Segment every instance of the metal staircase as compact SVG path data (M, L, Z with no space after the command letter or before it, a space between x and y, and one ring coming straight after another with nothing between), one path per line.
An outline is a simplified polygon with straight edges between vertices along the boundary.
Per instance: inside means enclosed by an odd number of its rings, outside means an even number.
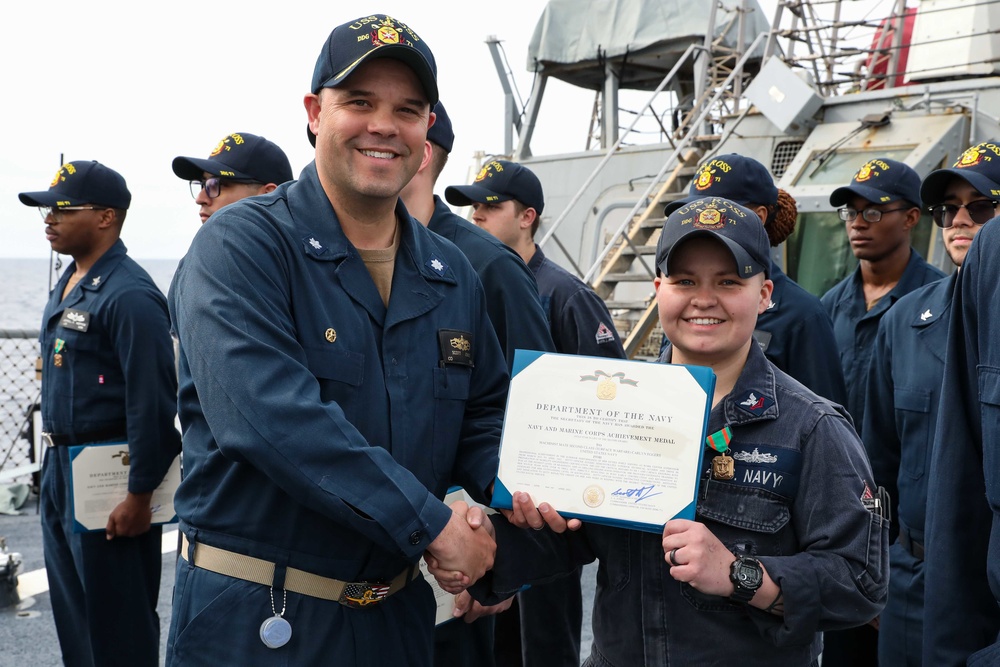
M652 93L640 112L627 112L634 116L632 123L619 134L617 94L619 62L602 62L606 79L595 98L587 144L588 149L598 140L606 153L567 204L536 242L543 248L550 242L557 244L579 275L605 300L625 343L629 358L654 358L659 350L659 336L647 345L651 333L659 329L652 283L655 273L655 246L664 222L663 207L669 201L684 197L699 161L719 148L751 107L741 93L752 72L747 63L758 63L768 32L759 32L749 44L745 44L747 0L741 0L716 21L722 5L713 1L703 42L690 44ZM579 268L556 233L582 198L593 196L591 186L634 131L641 118L648 115L656 121L669 155L591 266ZM506 96L507 134L505 148L515 161L531 157L530 143L539 102L549 76L544 70L538 72L526 105L519 114L508 65L496 38L488 40ZM676 94L671 108L675 122L671 131L651 107L664 91ZM724 35L738 34L735 44L726 45ZM519 133L516 149L512 137L514 128ZM641 292L636 283L649 285L648 291Z
M617 241L591 285L618 319L633 323L624 343L629 358L653 355L641 354L643 345L657 325L656 300L651 295L643 300L615 300L614 294L618 285L624 282L650 282L655 275L655 261L656 245L665 220L663 209L667 202L682 197L686 192L701 153L697 150L689 150L680 159L641 214L634 217L630 226L617 237ZM631 270L638 261L643 270L638 272Z
M767 35L760 34L733 65L730 57L717 59L710 63L708 83L680 125L685 131L674 142L675 148L661 169L584 278L605 302L616 319L629 358L655 358L659 349L659 336L651 338L651 334L658 329L656 302L652 290L642 299L616 298L617 288L624 283L651 283L656 273L655 261L656 243L665 220L663 209L666 203L685 196L700 159L720 146L727 136L699 134L722 114L732 115L737 110L738 98L734 98L734 92L741 89L745 65L750 55ZM563 216L559 217L539 244L543 244L553 235ZM745 105L741 113L727 128L730 133L750 108ZM664 80L653 96L668 84L676 68ZM620 145L620 139L608 153L609 158ZM595 170L595 174L603 167L603 162ZM591 178L579 192L585 191Z

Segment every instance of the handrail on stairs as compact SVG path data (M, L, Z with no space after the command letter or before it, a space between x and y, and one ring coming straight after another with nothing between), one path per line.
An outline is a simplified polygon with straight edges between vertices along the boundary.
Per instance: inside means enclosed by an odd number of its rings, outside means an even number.
M653 101L658 95L675 77L686 60L697 50L695 57L702 55L703 51L701 46L691 44L653 92L645 105L635 116L631 124L612 146L608 150L599 164L594 169L567 205L538 242L539 247L543 247L554 234L556 230L568 216L573 207L577 204L589 187L607 164L620 147L623 141L632 131L639 121L651 107Z
M591 282L605 258L618 244L618 239L632 223L634 217L657 185L661 182L670 166L679 161L680 154L691 142L696 135L696 128L700 126L736 76L742 74L743 68L761 41L769 33L760 33L746 50L726 79L717 89L711 100L705 105L695 121L688 125L688 130L678 143L655 177L651 180L645 191L639 196L636 203L627 215L606 246L583 278L584 282ZM557 222L563 219L571 206L582 196L583 192L596 176L596 172L586 183ZM555 223L545 237L551 236ZM610 159L610 153L599 167ZM651 202L650 206L654 206L656 202Z

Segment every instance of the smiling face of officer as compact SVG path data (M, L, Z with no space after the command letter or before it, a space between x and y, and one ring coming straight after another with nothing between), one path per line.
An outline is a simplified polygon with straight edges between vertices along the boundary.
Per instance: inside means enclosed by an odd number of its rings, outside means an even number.
M942 229L942 235L946 251L956 266L961 267L974 237L981 229L983 225L973 220L969 213L967 206L971 204L975 207L975 202L987 202L991 200L980 193L973 186L963 179L955 177L949 182L945 190L944 204L949 204L960 207L951 219L951 226ZM1000 207L994 207L993 215L1000 214Z
M402 62L387 58L379 58L364 63L336 88L324 88L319 94L306 96L310 128L316 135L316 161L321 181L325 189L342 199L395 197L416 173L422 160L426 133L434 118L425 93L414 71Z

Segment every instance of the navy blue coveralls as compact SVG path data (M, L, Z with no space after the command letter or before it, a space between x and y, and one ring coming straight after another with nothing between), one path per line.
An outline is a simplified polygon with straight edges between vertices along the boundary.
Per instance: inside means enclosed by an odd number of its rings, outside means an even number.
M821 631L863 624L878 614L886 599L888 567L888 521L865 507L861 498L875 487L863 446L843 408L817 396L768 361L757 346L751 346L746 364L732 392L710 411L709 433L730 425L736 476L730 482L711 479L712 450L706 448L697 507L697 520L706 524L728 549L757 557L783 592L785 614L778 616L716 596L705 595L671 578L661 545L662 535L589 524L566 536L564 551L529 559L523 558L510 568L506 547L512 528L497 520L497 565L485 584L500 596L527 578L550 576L553 559L600 559L594 610L594 643L587 667L729 665L745 667L815 665L822 647Z
M995 219L987 223L974 238L957 280L958 286L954 293L940 407L929 476L925 552L924 664L938 666L966 665L981 667L1000 665L1000 506L1000 352L997 314L1000 310L1000 226Z
M454 245L426 229L397 204L399 244L388 308L362 259L344 233L312 163L293 181L268 195L244 199L218 211L198 233L172 287L169 301L173 324L180 337L180 416L184 431L185 476L174 501L188 540L275 563L276 579L285 566L345 582L387 581L412 567L450 519L451 511L441 500L450 486L460 485L481 503L496 473L502 412L509 380L497 339L489 320L481 284L465 256ZM178 562L167 663L173 665L431 665L435 602L431 588L419 577L385 600L360 609L282 589L280 580L271 588L193 566L194 548ZM272 604L293 627L290 641L279 649L268 649L257 635L262 622L273 615ZM451 353L456 341L467 341L468 363Z
M787 277L777 264L772 262L769 277L774 285L769 306L758 318L754 336L770 361L817 394L841 405L846 405L847 393L830 316L818 298Z
M847 392L847 408L858 429L863 424L867 374L878 324L882 317L899 298L917 288L945 277L944 273L927 263L916 251L911 248L909 261L899 281L891 291L879 300L871 310L866 310L860 265L852 273L824 294L821 300L832 320Z
M553 339L558 353L625 359L626 355L611 316L603 300L584 282L547 258L541 248L535 243L535 252L527 264L535 277L550 324ZM579 665L583 609L580 577L578 572L541 585L534 586L518 594L522 654L521 664L525 667L542 666L550 667Z
M107 540L104 531L74 534L70 485L69 446L106 441L128 442L130 461L128 490L139 495L156 489L180 449L180 436L175 427L176 389L173 348L165 299L145 270L127 256L125 244L118 240L63 299L62 294L77 266L71 262L50 295L43 314L40 342L43 362L41 407L43 428L58 446L47 449L42 473L40 502L45 560L55 623L66 666L157 665L159 660L159 621L156 611L161 571L161 526L155 525L144 535ZM65 318L71 308L80 324L75 327Z
M542 301L545 307L557 353L625 359L626 357L621 340L605 303L588 285L559 265L547 259L541 248L535 243L535 252L527 264L534 275Z
M517 253L498 239L452 212L446 203L435 195L435 209L427 228L455 244L469 260L483 284L487 311L511 371L515 349L555 351L534 278ZM494 664L494 616L485 616L468 625L462 620L437 626L435 633L435 664L441 667L489 667ZM579 636L580 621L578 617L576 630Z
M428 225L429 229L454 243L469 260L483 284L488 314L502 348L510 370L513 364L514 350L519 349L551 352L556 351L536 279L517 253L497 238L452 212L446 203L435 195L435 211Z
M891 499L892 533L900 532L899 540L890 547L889 599L879 621L879 662L885 665L920 665L923 626L924 554L924 527L927 508L927 477L940 398L951 304L957 273L947 278L924 286L902 297L883 317L876 336L868 380L862 439L866 446L876 483L888 491Z

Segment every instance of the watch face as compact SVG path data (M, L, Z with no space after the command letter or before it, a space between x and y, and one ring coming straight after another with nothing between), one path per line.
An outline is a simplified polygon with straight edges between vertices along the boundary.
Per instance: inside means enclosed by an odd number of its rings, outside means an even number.
M736 576L742 587L752 590L759 588L762 583L762 571L759 565L756 561L749 561L740 559L736 572Z

